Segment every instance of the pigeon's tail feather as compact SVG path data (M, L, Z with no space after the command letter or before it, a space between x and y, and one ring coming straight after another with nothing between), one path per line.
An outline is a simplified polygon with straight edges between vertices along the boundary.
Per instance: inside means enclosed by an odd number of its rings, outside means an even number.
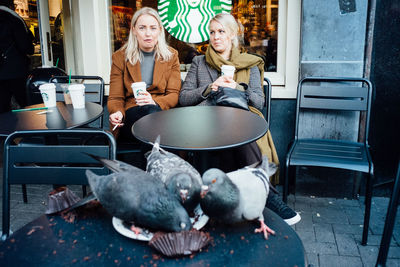
M132 169L137 168L121 161L115 160L111 160L87 153L84 154L86 154L103 164L106 167L115 173L132 170Z
M159 151L162 152L167 153L167 151L160 147L160 135L158 135L155 141L153 142L155 143L149 142L153 146L152 150L146 153L145 155L146 159L151 153Z
M98 197L96 193L96 184L98 183L98 179L101 177L97 175L96 174L89 170L85 170L87 171L85 173L92 191L94 196L98 199Z

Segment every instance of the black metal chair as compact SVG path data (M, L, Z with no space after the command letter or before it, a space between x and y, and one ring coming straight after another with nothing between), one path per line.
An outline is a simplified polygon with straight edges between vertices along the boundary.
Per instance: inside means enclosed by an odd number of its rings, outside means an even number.
M393 230L395 223L396 215L399 202L400 190L400 160L399 162L397 172L393 189L388 208L386 216L385 224L380 246L379 252L377 260L376 266L386 266L386 262L387 258Z
M99 104L103 107L104 97L104 81L101 77L97 76L93 76L71 75L71 83L80 83L84 84L85 88L85 101L89 102L93 102ZM61 87L62 84L68 84L69 80L69 76L55 76L50 78L49 82L56 84L56 101L64 101L63 89ZM97 128L103 128L103 115L98 119L87 126Z
M299 82L298 87L296 117L295 132L294 139L290 147L286 156L283 195L283 201L287 201L289 179L295 183L296 166L311 166L337 168L367 173L365 206L364 225L362 243L365 246L367 242L372 192L373 166L369 150L368 138L372 90L372 84L368 79L358 78L307 77ZM362 127L356 129L363 129L362 141L358 142L345 137L339 138L332 133L328 133L321 137L317 137L306 138L302 136L314 134L320 130L313 131L312 126L313 118L310 123L311 115L316 113L321 115L317 120L327 119L332 121L332 118L337 119L341 117L348 119L359 120ZM305 119L305 112L309 120ZM359 115L365 114L365 118ZM321 126L321 130L326 127Z
M115 152L116 146L114 137L108 132L97 129L73 129L69 130L47 130L25 131L18 131L8 136L4 144L3 165L3 211L2 238L5 239L9 236L10 222L10 184L65 184L88 185L85 170L89 169L99 174L106 174L110 171L95 160L86 154L87 153L110 159L115 159ZM77 137L90 137L90 142L84 145L80 144L64 142L61 144L54 144L45 140L56 138L73 139ZM23 143L24 138L44 139L42 143Z

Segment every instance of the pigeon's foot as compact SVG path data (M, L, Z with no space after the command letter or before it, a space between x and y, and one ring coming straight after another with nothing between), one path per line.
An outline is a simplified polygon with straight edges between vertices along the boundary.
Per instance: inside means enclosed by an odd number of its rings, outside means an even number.
M137 235L139 235L142 231L142 229L138 227L136 227L133 225L131 225L130 228L131 232L132 231Z
M268 239L268 234L270 234L275 235L275 231L269 228L264 222L264 220L259 220L261 225L260 228L255 229L255 233L258 233L263 232L264 234L265 239Z

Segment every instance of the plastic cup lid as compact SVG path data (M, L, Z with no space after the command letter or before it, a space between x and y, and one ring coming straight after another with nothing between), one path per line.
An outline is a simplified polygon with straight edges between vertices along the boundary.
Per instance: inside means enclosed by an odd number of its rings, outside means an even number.
M41 90L46 90L56 88L55 84L51 83L45 83L39 86L40 91Z

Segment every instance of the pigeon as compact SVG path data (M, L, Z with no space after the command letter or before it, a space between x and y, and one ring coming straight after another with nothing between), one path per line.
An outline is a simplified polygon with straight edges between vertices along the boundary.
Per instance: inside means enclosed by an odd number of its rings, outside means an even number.
M154 143L151 151L146 154L147 162L146 171L153 176L158 178L164 183L168 190L172 193L179 199L186 210L191 213L195 207L199 204L201 187L202 183L201 176L197 170L189 163L180 157L172 153L166 151L160 147L160 136L158 136Z
M212 218L219 220L226 223L234 223L244 221L249 221L258 220L261 226L255 230L256 233L263 232L265 239L268 239L268 234L275 234L275 232L264 223L263 211L265 207L270 188L269 183L269 176L273 174L273 165L269 165L267 157L264 156L262 166L268 170L260 168L252 168L246 167L226 174L221 170L214 168L207 170L202 177L203 182L200 205L205 214Z
M140 169L125 163L118 161L98 158L102 163L115 172L108 175L102 176L97 175L91 171L87 169L86 174L92 191L96 197L107 211L112 215L122 220L129 222L134 222L135 225L162 231L175 232L190 230L191 226L189 215L178 200L169 192L161 181Z

